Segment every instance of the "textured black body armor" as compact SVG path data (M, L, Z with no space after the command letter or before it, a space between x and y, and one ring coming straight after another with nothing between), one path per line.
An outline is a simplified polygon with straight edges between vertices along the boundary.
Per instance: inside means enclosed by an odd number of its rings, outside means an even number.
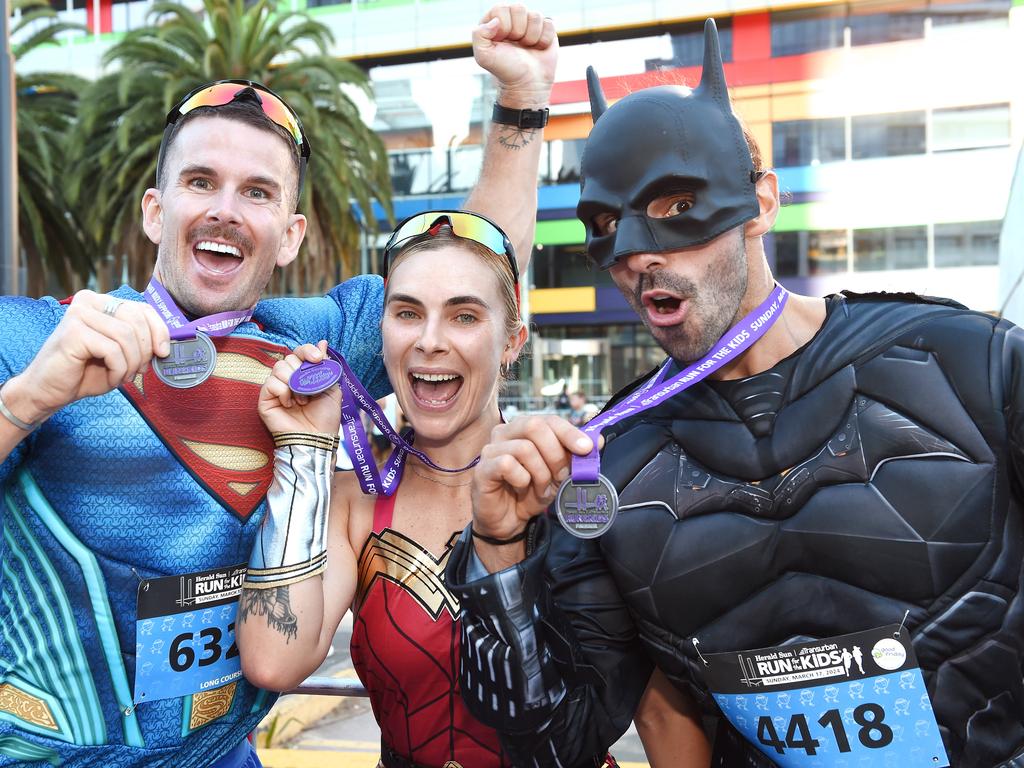
M547 752L566 764L612 740L646 681L626 682L614 671L641 651L712 714L716 707L705 688L693 638L705 653L742 650L839 635L906 620L952 765L973 768L1003 765L1024 750L1024 604L1021 593L1024 522L1021 513L1024 422L1024 333L1010 324L945 304L889 297L832 297L826 322L809 344L773 368L746 380L699 384L659 407L616 425L602 457L602 470L620 490L621 516L597 547L576 541L552 524L547 544L504 577L517 573L533 586L523 599L534 607L535 660L501 639L503 611L484 579L463 585L467 547L453 555L448 579L465 594L464 694L476 716L505 729L526 764L554 765ZM598 634L579 591L600 583L605 569L610 573L622 601L633 623L628 629L607 605L601 614L616 643L591 641ZM482 696L480 652L508 652L512 669L539 668L544 686L500 686ZM533 712L529 740L496 714L501 689L521 713ZM582 720L572 712L583 707L590 713Z

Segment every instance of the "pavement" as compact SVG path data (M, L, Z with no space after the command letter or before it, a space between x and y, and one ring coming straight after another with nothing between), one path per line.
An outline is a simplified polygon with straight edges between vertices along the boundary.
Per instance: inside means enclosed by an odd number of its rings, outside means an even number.
M376 768L379 752L380 732L366 698L297 694L283 695L257 730L256 741L259 756L265 768ZM349 655L352 621L348 613L335 636L330 654L314 675L347 680L356 680ZM611 750L623 768L648 768L643 749L633 725Z

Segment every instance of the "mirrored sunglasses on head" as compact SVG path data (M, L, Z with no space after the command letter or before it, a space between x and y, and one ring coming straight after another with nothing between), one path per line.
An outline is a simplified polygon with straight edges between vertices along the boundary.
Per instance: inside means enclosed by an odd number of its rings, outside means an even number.
M513 247L507 235L493 222L482 215L465 211L453 211L440 210L420 213L409 217L399 224L385 245L383 263L383 277L387 277L391 260L395 256L413 239L425 236L436 236L442 226L448 226L455 236L474 241L484 246L496 254L506 256L515 281L518 282L519 273Z
M240 92L248 88L258 97L262 110L267 117L285 130L292 136L299 148L302 158L310 157L310 147L297 114L275 93L256 81L229 79L206 84L188 93L167 115L167 126L175 124L181 117L198 108L223 106L235 100Z

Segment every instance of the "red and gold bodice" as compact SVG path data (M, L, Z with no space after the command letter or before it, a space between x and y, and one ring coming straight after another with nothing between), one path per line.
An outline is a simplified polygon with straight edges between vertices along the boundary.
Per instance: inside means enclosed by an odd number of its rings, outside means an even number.
M402 757L426 768L456 767L477 768L504 768L510 764L502 751L496 732L475 720L465 707L460 694L458 673L460 636L458 600L444 586L443 572L456 537L454 533L440 559L410 537L390 528L396 495L377 498L373 529L359 556L351 655L356 670L367 691L385 744Z

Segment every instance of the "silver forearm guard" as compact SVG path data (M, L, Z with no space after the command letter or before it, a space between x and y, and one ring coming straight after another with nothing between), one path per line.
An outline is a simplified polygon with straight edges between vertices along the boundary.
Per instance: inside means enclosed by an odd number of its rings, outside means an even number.
M268 589L294 583L321 573L326 567L326 532L337 438L327 435L275 435L275 454L274 479L267 495L267 511L251 554L244 587L252 589Z

